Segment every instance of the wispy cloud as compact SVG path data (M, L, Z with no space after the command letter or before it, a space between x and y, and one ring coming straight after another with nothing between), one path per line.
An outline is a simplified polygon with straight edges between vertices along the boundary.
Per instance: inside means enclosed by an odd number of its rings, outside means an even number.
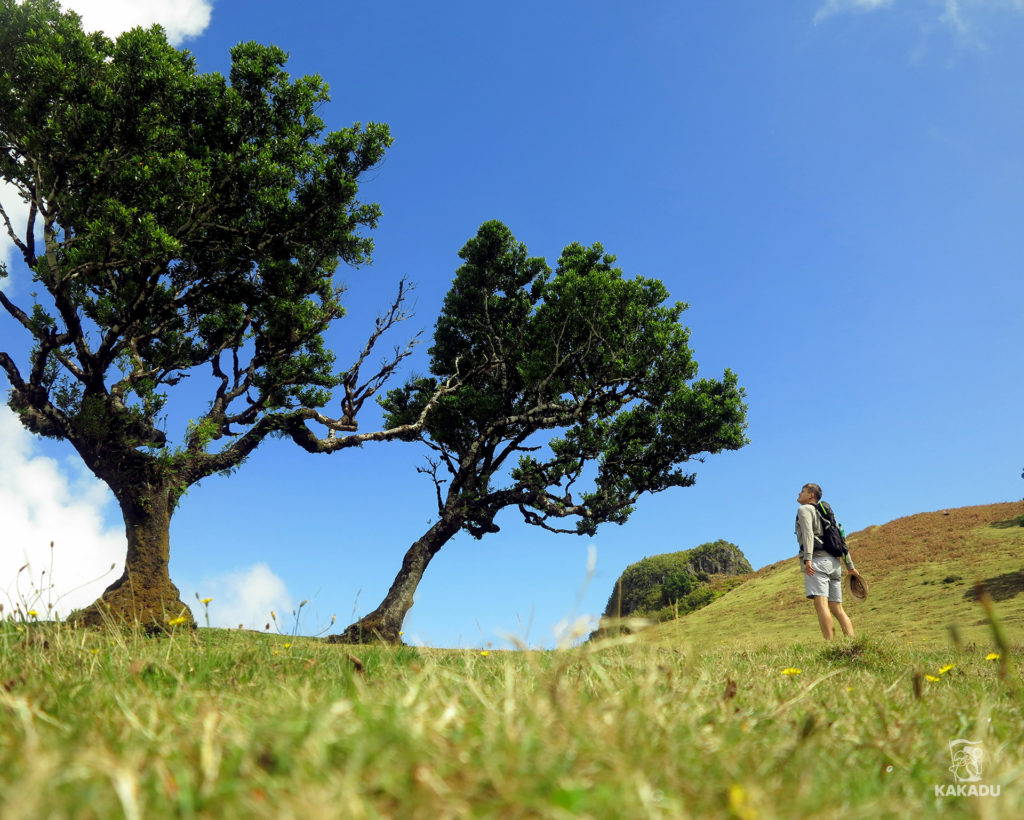
M839 14L850 12L868 12L892 5L893 0L826 0L825 4L819 9L814 18L814 23L816 24L829 17Z
M67 467L40 453L31 435L21 424L14 413L5 406L0 406L0 523L0 601L8 612L17 603L25 609L36 609L42 618L50 603L54 604L53 612L62 616L95 600L121 572L126 550L126 539L122 528L105 524L104 515L114 501L106 486L86 472L85 467Z
M916 1L913 7L907 0L900 0L901 9L907 7L921 16L923 24L933 24L937 21L960 37L969 36L975 31L973 23L990 15L1008 12L1024 13L1024 0L929 0L925 2ZM896 5L896 0L826 0L814 15L813 22L817 24L829 18L844 14L875 11Z
M948 25L960 34L965 34L968 28L961 14L959 0L945 0L944 10L939 17L940 21Z
M171 43L179 46L187 39L200 35L209 25L212 9L212 0L63 0L62 5L65 9L75 11L82 19L83 28L90 31L102 30L108 37L113 37L136 26L146 27L156 24L163 26Z

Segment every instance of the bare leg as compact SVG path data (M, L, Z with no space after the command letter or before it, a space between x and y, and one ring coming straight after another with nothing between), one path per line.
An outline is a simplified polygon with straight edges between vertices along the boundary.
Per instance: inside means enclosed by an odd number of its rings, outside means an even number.
M828 602L825 596L815 596L813 599L821 630L825 640L831 640L833 637L833 628L832 612L830 611Z
M839 623L844 635L850 637L854 637L854 629L851 620L845 612L840 602L829 602L829 607L831 614L835 616Z

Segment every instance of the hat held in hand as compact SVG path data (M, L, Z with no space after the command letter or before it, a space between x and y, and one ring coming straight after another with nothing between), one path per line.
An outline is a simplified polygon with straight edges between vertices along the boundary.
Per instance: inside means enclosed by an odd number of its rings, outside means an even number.
M851 573L849 576L849 584L852 595L859 600L866 600L868 590L866 583L860 575Z

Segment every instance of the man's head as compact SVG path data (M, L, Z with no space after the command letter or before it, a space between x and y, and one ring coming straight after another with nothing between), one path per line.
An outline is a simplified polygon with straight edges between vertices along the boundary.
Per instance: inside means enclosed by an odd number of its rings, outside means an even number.
M822 498L822 492L819 485L812 483L804 484L797 499L799 504L816 504Z

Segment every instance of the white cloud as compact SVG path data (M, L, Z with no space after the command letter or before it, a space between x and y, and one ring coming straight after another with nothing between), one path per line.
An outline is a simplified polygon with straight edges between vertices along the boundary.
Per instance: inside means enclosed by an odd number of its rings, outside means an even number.
M182 599L189 604L198 623L205 626L204 608L195 598L212 598L209 607L210 626L229 628L243 627L263 631L268 622L274 630L271 612L275 613L280 631L290 632L295 622L292 612L298 610L298 603L288 590L285 582L264 563L257 563L248 568L205 579L193 590L182 585Z
M62 467L56 460L39 454L32 436L9 408L0 405L0 599L6 614L16 603L45 617L49 603L54 605L53 612L62 616L95 600L121 572L126 551L126 540L122 528L106 526L103 513L113 501L107 487L81 467L77 473ZM18 572L25 563L29 568Z
M134 27L148 27L154 24L163 26L171 43L179 46L185 39L200 35L209 25L212 9L212 0L63 0L62 7L76 12L82 19L83 28L90 31L100 30L112 38Z
M873 11L891 5L894 0L827 0L825 4L819 9L814 18L815 25L828 17L846 12L864 12Z
M120 524L107 526L103 516L115 504L109 489L82 466L62 463L39 453L37 443L9 408L0 404L0 601L5 615L20 605L23 612L34 608L42 619L51 616L66 617L72 610L92 603L122 573L126 549L126 537ZM265 564L259 562L248 568L203 580L195 590L182 585L182 598L191 606L199 624L205 624L203 606L195 601L195 595L214 598L209 607L211 626L263 629L274 611L281 631L292 632L296 619L292 611L310 615L287 589L286 583Z
M17 188L6 181L0 181L0 205L10 221L15 234L22 238L26 229L29 209L28 205L21 197ZM0 219L0 262L8 266L9 272L14 266L14 260L18 254L16 246L10 238L5 224ZM10 274L7 279L0 280L0 289L9 291L12 278Z

